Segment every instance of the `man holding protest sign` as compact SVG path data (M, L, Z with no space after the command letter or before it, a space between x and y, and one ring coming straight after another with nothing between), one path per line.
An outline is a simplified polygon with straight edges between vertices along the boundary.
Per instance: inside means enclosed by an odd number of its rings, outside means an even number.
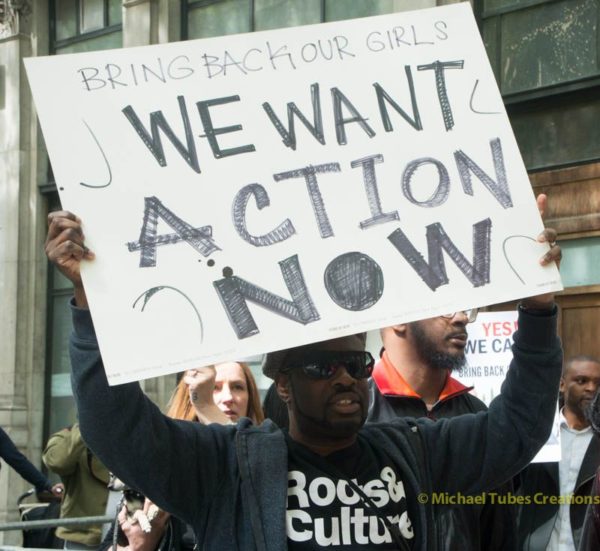
M486 412L437 421L397 419L388 423L364 425L368 404L368 378L374 362L365 351L363 334L339 338L267 354L263 372L275 379L280 396L288 404L290 431L286 434L269 422L255 428L247 419L235 426L201 425L167 419L144 395L137 383L108 387L80 273L80 262L95 258L85 245L80 220L70 212L51 213L46 249L48 257L75 286L74 331L71 341L74 392L86 441L111 470L163 508L193 525L200 547L207 549L316 549L327 546L349 549L445 549L433 519L432 504L440 494L473 497L499 485L521 470L543 444L551 428L563 355L556 333L557 310L551 292L521 301L518 331L515 335L514 356L502 393ZM561 258L554 230L545 230L539 240L552 244L540 263L545 266Z

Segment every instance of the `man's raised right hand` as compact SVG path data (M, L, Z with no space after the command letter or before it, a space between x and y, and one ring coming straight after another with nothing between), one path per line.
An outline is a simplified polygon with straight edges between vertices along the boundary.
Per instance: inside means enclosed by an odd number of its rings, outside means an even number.
M95 255L84 245L84 237L79 218L69 211L58 211L48 214L48 233L45 245L45 251L49 260L56 265L60 272L72 282L74 286L75 303L78 307L87 308L88 304L80 273L80 266L81 260L92 260Z

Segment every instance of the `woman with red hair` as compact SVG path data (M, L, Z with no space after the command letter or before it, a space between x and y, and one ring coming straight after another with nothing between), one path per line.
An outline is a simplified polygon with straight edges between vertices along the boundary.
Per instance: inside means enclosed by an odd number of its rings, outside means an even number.
M178 384L172 397L166 414L173 418L189 420L195 420L205 423L218 422L222 424L235 423L242 417L248 417L256 424L261 424L264 418L257 386L249 366L243 362L226 362L210 366L186 371Z

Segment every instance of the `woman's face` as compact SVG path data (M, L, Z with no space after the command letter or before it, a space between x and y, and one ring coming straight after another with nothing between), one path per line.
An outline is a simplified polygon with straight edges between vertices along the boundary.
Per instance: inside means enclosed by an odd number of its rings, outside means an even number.
M248 415L248 410L249 394L245 376L242 368L240 364L235 362L227 362L215 365L216 374L214 394L213 395L215 404L233 421L237 421L241 417Z

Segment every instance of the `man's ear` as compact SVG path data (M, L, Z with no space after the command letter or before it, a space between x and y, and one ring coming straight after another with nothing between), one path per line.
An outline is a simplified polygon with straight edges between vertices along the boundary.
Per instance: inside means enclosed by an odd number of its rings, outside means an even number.
M282 401L287 404L291 401L291 389L290 378L289 374L285 373L278 373L275 379L275 383L277 392Z
M565 389L565 381L563 377L560 378L559 391L560 393L564 393Z

